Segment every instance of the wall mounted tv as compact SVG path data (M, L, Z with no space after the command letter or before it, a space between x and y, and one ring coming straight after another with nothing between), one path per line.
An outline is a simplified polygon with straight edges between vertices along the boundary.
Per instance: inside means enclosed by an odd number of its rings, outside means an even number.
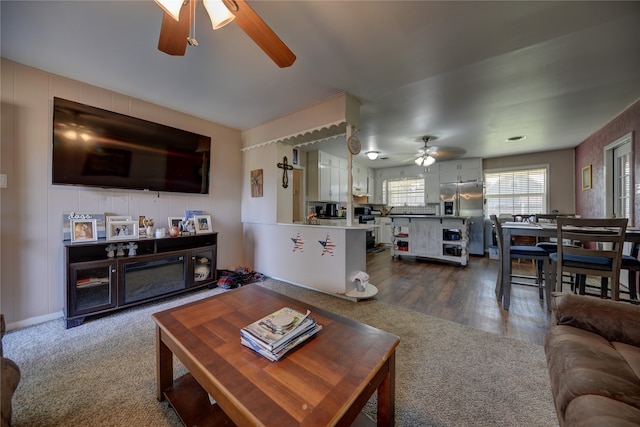
M57 185L74 185L95 187L188 193L209 194L210 149L211 141L209 137L67 100L54 97L53 120L53 151L52 184Z

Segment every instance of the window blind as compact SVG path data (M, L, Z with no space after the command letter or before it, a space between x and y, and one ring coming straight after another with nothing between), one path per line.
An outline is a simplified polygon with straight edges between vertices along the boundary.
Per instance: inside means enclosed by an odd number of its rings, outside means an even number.
M528 169L492 172L485 172L485 195L487 203L485 213L487 218L492 214L498 215L502 214L529 215L540 213L546 213L547 209L546 203L547 197L547 168L537 168L535 169Z

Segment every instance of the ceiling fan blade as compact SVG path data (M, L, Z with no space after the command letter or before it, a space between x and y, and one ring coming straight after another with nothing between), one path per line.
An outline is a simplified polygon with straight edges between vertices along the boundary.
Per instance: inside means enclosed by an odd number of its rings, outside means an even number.
M184 56L185 54L191 23L192 16L191 9L195 8L196 0L187 0L180 10L179 21L177 21L169 14L164 11L158 46L159 50L170 55L180 56Z
M281 68L290 67L296 59L295 55L262 19L244 0L234 0L239 10L231 12L236 16L235 21L242 30Z
M438 160L449 160L454 159L464 154L466 151L463 149L452 147L449 148L443 147L432 146L427 148L427 153Z

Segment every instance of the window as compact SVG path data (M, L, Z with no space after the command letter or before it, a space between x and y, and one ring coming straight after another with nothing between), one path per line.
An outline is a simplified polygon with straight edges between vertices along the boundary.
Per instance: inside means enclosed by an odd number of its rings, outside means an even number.
M382 196L385 203L392 206L425 206L425 182L424 178L409 178L407 179L389 179L384 181L382 191Z
M534 169L505 170L492 172L487 170L484 175L485 179L485 187L486 207L485 214L487 218L492 214L498 215L502 214L527 215L547 212L547 167L539 167Z

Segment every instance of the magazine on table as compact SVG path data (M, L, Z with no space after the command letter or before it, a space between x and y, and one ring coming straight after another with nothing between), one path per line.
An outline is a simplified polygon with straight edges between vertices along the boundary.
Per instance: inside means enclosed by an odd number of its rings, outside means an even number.
M256 321L241 329L241 334L246 337L249 336L268 350L272 351L288 341L301 334L315 325L315 319L309 318L310 310L305 314L299 312L288 307L284 307L271 314Z
M311 329L308 329L303 333L295 337L291 340L285 343L273 352L257 344L255 340L248 339L245 335L241 335L241 343L271 361L278 361L287 353L294 348L295 348L313 336L321 330L322 330L322 326L316 323Z

